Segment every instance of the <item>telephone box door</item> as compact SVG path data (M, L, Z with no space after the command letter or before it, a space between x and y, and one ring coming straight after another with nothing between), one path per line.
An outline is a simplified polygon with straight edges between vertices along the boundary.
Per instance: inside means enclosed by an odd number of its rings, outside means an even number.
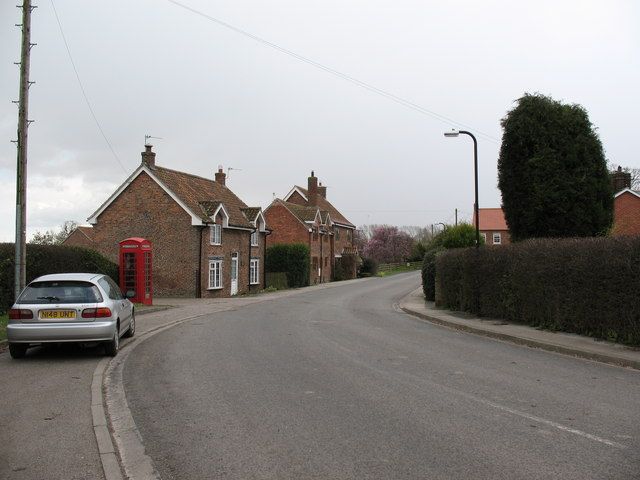
M124 240L120 242L120 287L125 294L129 297L132 302L151 305L153 296L152 253L151 242L145 239L135 237Z

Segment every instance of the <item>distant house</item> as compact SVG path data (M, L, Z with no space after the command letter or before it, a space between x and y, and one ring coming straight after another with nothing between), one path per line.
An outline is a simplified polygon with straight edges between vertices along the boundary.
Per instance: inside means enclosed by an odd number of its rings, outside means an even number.
M611 173L611 180L614 192L614 219L612 231L612 235L640 235L640 192L631 189L631 173L622 171L622 167L618 167L617 171Z
M353 242L355 226L342 215L326 198L326 187L318 183L318 178L311 172L306 189L295 185L284 199L275 199L264 211L265 218L271 229L271 233L268 238L268 245L298 243L310 245L310 284L332 281L338 264L342 269L346 278L354 278L356 274L355 267L355 258L357 251ZM342 257L354 257L351 262L342 261Z
M95 243L92 238L93 230L92 226L77 226L69 235L63 242L63 244L76 246L83 247L90 249L95 249Z
M504 215L502 208L479 208L479 215L480 219L479 226L480 234L486 245L502 245L510 243L510 234ZM474 211L473 222L474 228L476 224L475 212Z
M151 241L153 246L153 280L155 296L224 297L264 288L263 274L265 242L267 227L261 207L249 207L226 186L226 175L220 166L214 180L158 166L151 145L146 145L141 164L132 174L87 220L93 227L79 227L64 241L65 245L77 245L92 248L117 262L120 241L132 237L142 237Z

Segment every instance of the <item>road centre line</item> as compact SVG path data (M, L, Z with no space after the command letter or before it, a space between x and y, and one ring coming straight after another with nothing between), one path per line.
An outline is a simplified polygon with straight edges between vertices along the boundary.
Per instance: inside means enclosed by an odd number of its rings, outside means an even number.
M426 384L430 387L437 387L450 393L489 407L496 409L539 423L552 427L561 431L585 438L618 449L626 449L626 446L617 442L564 425L560 423L517 410L507 406L499 404L483 398L457 389L443 384L428 380L413 374L396 370L392 372L378 368L363 361L355 359L349 355L350 360L378 373L387 376L392 375L396 380L400 377L406 377L406 383L414 387L418 383ZM352 352L352 350L333 339L325 337L326 341L331 344L342 353ZM405 315L412 316L403 312L399 312Z

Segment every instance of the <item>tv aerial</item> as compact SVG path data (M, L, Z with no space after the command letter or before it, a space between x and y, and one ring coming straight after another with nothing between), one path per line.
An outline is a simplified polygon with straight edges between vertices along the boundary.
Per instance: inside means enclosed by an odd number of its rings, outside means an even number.
M163 139L162 137L150 136L152 135L145 134L145 145L149 145L148 140L151 139Z

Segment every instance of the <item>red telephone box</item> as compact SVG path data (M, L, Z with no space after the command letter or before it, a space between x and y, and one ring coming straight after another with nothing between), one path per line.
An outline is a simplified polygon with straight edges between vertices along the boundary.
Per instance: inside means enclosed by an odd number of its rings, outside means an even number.
M120 288L126 295L133 291L133 296L129 299L135 303L141 303L147 305L152 305L152 246L150 241L139 237L133 237L124 240L119 243L120 247L119 255L120 269Z

